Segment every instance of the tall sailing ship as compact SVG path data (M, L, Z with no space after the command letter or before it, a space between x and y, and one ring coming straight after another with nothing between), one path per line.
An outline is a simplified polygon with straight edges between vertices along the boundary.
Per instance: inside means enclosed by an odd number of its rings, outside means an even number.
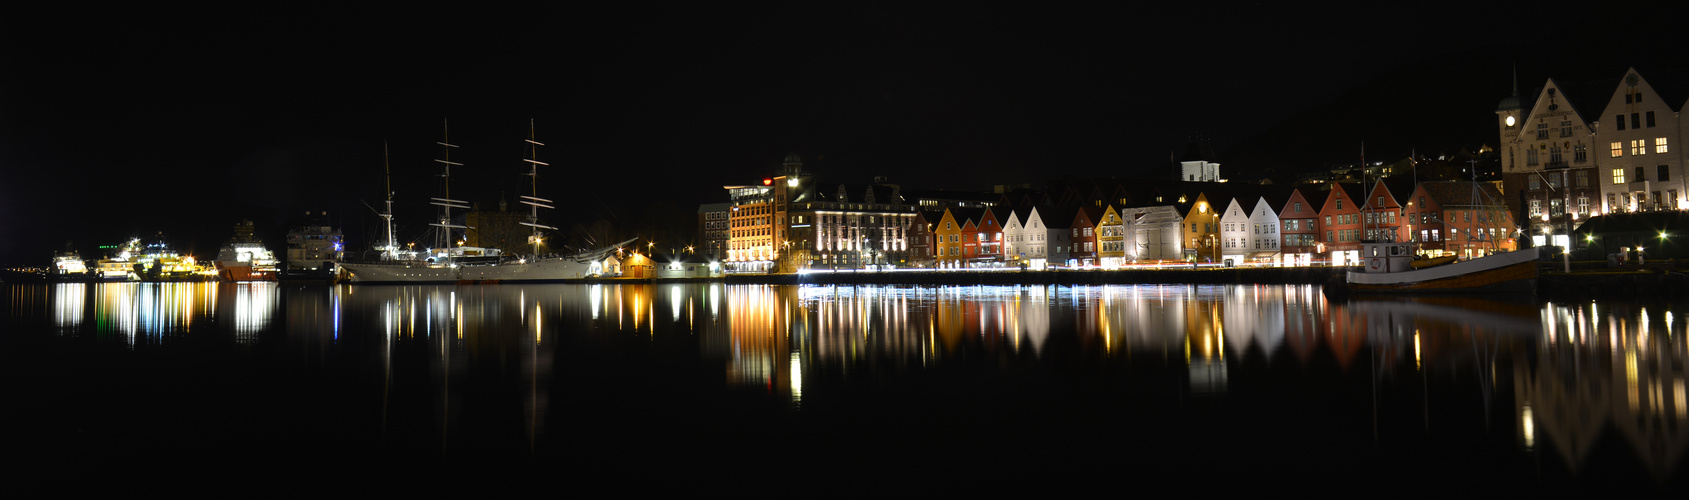
M450 167L462 165L451 161L449 152L458 147L449 142L449 132L439 144L443 151L442 158L435 160L441 165L443 182L442 197L431 198L430 204L440 207L439 220L431 224L439 235L434 248L421 253L401 251L394 236L392 206L392 189L388 187L386 211L380 214L388 224L387 242L379 247L383 260L373 263L342 263L341 267L350 274L352 283L472 282L490 283L505 282L544 282L586 278L601 275L603 259L635 239L606 247L564 255L542 255L543 230L556 228L541 224L538 216L540 208L552 208L550 200L538 197L537 186L539 167L548 165L537 160L538 147L544 145L535 139L532 120L527 143L529 154L526 160L532 188L531 195L521 196L521 202L530 206L530 214L522 224L533 231L528 241L533 245L534 254L522 256L507 255L498 248L464 246L455 236L455 231L475 229L455 222L451 209L470 209L467 201L452 199L450 192Z

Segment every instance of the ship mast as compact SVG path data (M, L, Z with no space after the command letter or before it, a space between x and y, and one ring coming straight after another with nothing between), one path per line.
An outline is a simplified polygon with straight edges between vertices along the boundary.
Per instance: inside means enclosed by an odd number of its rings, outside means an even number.
M444 249L448 251L453 247L453 229L468 229L468 226L452 224L451 208L470 209L466 201L451 199L450 190L450 172L452 166L461 164L450 161L450 151L458 146L449 143L449 122L443 121L443 129L442 140L437 142L442 148L442 158L435 160L443 166L441 175L443 188L442 197L432 198L430 204L442 207L439 222L430 225L441 228L441 232L437 240L436 249Z
M530 168L530 172L524 175L530 176L531 195L521 196L521 203L530 206L531 212L527 221L521 223L522 225L529 226L533 232L529 239L533 249L533 253L537 260L543 235L542 230L555 230L557 228L540 224L538 214L540 208L552 209L551 200L537 197L537 166L549 165L537 160L537 148L544 145L535 139L534 124L530 118L530 134L526 141L529 151L528 156L525 160Z
M383 260L400 260L396 242L392 208L394 193L391 188L390 165L390 157L387 143L384 142L384 182L386 198L385 205L385 211L378 215L386 221L387 237L385 247L381 248Z

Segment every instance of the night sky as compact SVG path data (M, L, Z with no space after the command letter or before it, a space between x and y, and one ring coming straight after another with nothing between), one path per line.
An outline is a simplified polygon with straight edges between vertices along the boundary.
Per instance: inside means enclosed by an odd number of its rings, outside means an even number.
M993 184L1034 183L1057 177L1155 176L1194 134L1223 150L1393 70L1520 38L1489 27L1518 15L1501 11L1378 10L1340 14L1269 4L1030 10L959 4L912 8L851 3L834 7L708 8L646 5L583 8L398 11L135 10L6 17L0 28L0 265L43 265L68 242L84 250L162 231L184 251L211 258L236 221L249 218L277 251L282 234L308 211L327 211L359 249L381 203L384 147L388 153L403 232L420 233L431 215L443 123L456 143L453 197L488 205L521 193L525 138L532 118L542 149L541 195L558 200L561 225L604 217L631 225L658 198L692 212L700 202L725 201L721 185L757 182L788 153L800 153L827 180L861 183L881 174L908 188L987 190ZM1446 85L1480 96L1476 130L1489 131L1488 113L1510 85L1505 65L1486 74L1452 76ZM1229 167L1247 165L1248 158L1222 158ZM1431 97L1454 90L1422 88Z

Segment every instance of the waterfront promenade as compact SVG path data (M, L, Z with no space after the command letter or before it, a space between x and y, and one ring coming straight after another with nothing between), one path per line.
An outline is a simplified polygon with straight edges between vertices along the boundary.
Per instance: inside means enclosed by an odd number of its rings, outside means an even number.
M1262 267L1240 268L1202 268L1192 269L1180 267L1163 269L1017 271L1013 270L879 271L849 271L790 274L739 274L725 276L722 280L729 284L754 283L779 284L908 284L1056 285L1149 284L1325 284L1334 276L1341 280L1346 267L1305 267L1283 268Z

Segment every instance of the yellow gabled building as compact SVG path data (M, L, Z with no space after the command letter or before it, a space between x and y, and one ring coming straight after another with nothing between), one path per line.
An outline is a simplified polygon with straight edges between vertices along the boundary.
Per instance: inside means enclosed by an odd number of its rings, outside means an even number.
M1125 233L1124 221L1113 204L1106 204L1102 214L1096 222L1097 254L1100 265L1105 268L1118 268L1126 262Z

